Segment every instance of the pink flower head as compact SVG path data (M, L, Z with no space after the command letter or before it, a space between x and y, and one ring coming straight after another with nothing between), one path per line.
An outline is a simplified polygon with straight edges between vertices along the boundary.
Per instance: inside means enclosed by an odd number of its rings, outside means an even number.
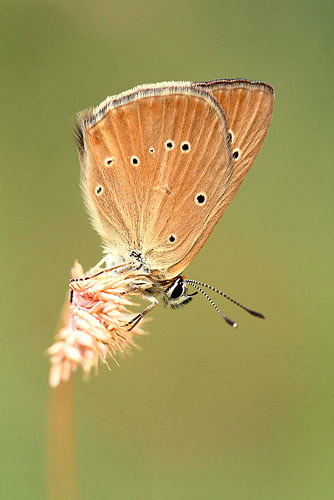
M127 294L133 293L131 273L126 271L125 265L102 271L97 267L84 275L82 267L76 260L72 269L72 279L70 283L71 297L71 302L64 312L62 317L64 325L59 331L56 337L56 341L47 351L50 356L51 366L49 380L51 387L57 387L61 381L67 381L72 373L80 364L86 377L94 366L97 370L99 360L106 364L109 355L116 363L115 355L135 345L133 337L144 333L138 326L130 330L131 326L125 326L134 316L126 308L134 304L127 298Z

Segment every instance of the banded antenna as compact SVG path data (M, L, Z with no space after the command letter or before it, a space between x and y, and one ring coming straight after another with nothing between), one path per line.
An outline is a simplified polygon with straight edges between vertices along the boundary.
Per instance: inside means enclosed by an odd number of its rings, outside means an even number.
M222 292L214 287L205 283L194 280L188 279L183 281L192 286L202 293L209 301L216 310L225 320L229 324L234 327L237 327L237 323L232 321L223 314L213 301L198 285L203 286L221 295L234 304L245 311L254 316L264 319L266 318L263 314L250 309L227 295L226 293Z
M184 282L189 284L195 288L201 293L205 296L210 303L222 318L231 326L235 328L238 326L236 322L233 321L225 315L222 312L214 302L209 295L195 284L189 281L190 280L185 280Z

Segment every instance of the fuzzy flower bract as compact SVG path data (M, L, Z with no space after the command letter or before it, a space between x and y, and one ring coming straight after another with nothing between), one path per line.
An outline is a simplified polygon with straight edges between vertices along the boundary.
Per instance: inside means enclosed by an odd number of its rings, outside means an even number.
M134 304L129 300L128 295L135 292L131 286L132 280L131 275L123 270L124 266L120 266L102 271L98 268L92 269L85 275L80 264L75 261L72 271L72 279L70 283L71 297L63 312L62 325L56 337L56 341L47 351L50 357L51 366L49 380L51 387L56 387L63 381L67 381L72 373L80 365L86 377L93 368L97 369L99 360L106 364L109 356L117 363L115 356L119 353L124 352L135 345L134 336L144 334L142 330L136 326L132 329L125 325L135 316L128 311L127 307Z

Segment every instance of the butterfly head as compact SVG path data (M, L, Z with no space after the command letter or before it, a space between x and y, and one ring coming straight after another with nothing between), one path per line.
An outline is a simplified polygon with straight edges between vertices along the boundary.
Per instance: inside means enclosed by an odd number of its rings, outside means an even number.
M191 294L187 294L187 286L184 280L181 276L179 276L171 282L168 283L164 289L163 296L163 304L174 309L182 306L188 303L192 300L192 296L197 294L197 292Z

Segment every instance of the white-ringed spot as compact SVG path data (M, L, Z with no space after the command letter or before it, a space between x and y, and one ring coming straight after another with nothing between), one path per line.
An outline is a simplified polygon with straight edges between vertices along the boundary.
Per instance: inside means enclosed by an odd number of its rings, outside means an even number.
M240 148L235 148L237 149L234 149L232 153L232 158L233 156L234 160L239 160L241 156L241 152Z
M200 206L205 204L207 199L207 197L205 193L203 192L199 192L201 193L196 194L195 199L195 203Z
M165 142L165 148L168 150L170 150L174 148L175 146L175 144L173 140L169 139Z
M183 141L181 144L180 148L182 152L186 153L190 151L191 147L191 145L189 141Z
M153 154L155 151L156 150L152 147L149 148L149 153Z
M140 162L139 158L135 156L132 156L130 162L131 160L131 164L135 166L138 166Z
M98 196L101 196L104 190L104 189L101 185L97 185L99 186L96 186L95 190L95 194Z
M234 134L232 130L230 128L228 131L228 137L231 143L235 142L234 141Z
M104 162L106 167L108 167L112 166L115 162L115 157L107 157L106 159L105 157L105 162Z

